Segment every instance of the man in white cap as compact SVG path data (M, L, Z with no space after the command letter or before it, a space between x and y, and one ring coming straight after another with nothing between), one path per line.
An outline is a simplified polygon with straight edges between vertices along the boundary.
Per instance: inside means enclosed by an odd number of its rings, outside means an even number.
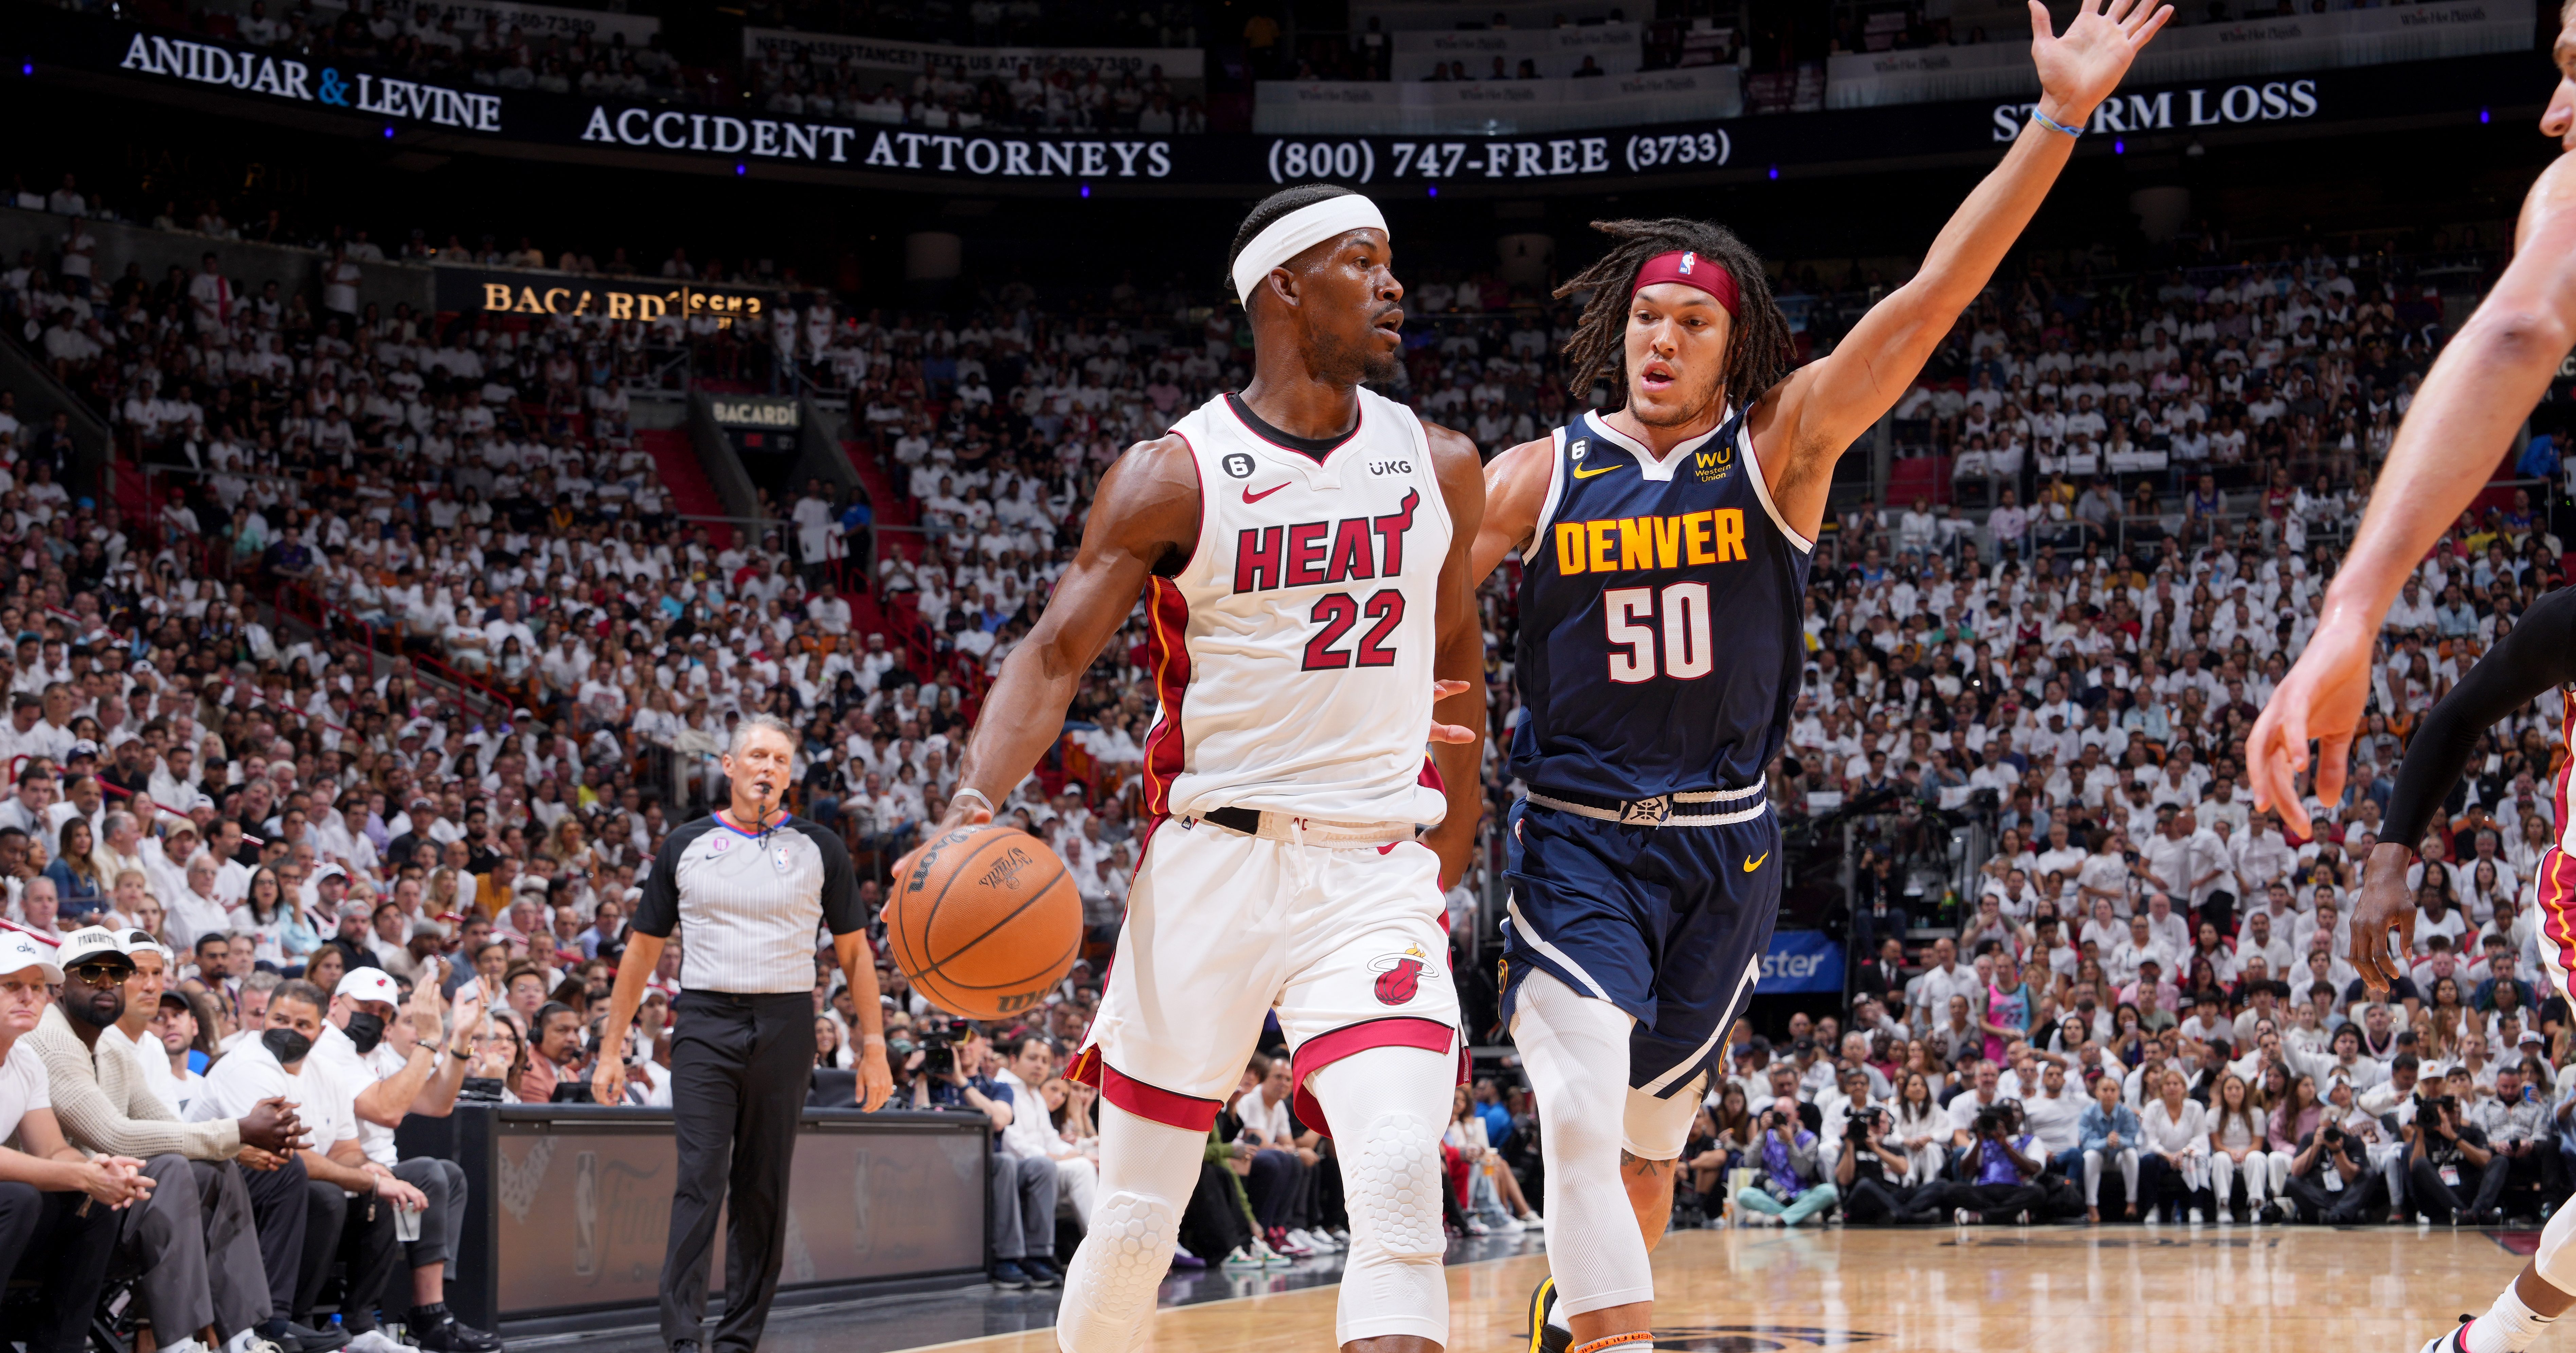
M292 1155L303 1134L295 1111L277 1099L264 1100L236 1119L184 1125L149 1091L128 1047L102 1038L124 1013L124 983L134 966L114 932L92 926L70 934L54 959L64 973L61 993L25 1040L44 1062L53 1109L70 1143L83 1150L140 1159L156 1186L146 1207L130 1209L120 1231L123 1250L139 1266L142 1306L166 1353L206 1353L196 1334L209 1330L229 1353L260 1353L253 1344L272 1344L283 1353L310 1353L305 1344L267 1340L257 1327L270 1318L275 1296L268 1274L280 1264L291 1282L304 1216L300 1203L305 1174ZM317 1347L338 1347L325 1336Z
M481 1016L481 987L471 982L459 988L452 1024L442 1019L440 969L433 958L405 1008L393 977L376 967L355 967L338 984L310 1058L334 1072L343 1088L356 1088L351 1105L362 1155L418 1191L424 1201L416 1237L403 1243L413 1282L405 1324L415 1343L429 1353L496 1353L501 1341L456 1319L443 1302L447 1268L453 1259L467 1196L465 1171L453 1161L434 1157L398 1158L395 1130L407 1114L442 1117L450 1115L471 1061L470 1035ZM360 1353L387 1353L361 1334L351 1344ZM380 1296L390 1312L399 1296L389 1285Z
M380 1292L398 1261L395 1209L419 1211L423 1201L419 1193L364 1157L358 1145L352 1087L309 1055L322 1030L330 998L308 981L282 982L271 994L263 1033L236 1045L210 1068L188 1116L201 1121L245 1113L260 1103L281 1097L295 1104L311 1141L296 1153L306 1177L302 1235L284 1281L273 1266L269 1273L271 1289L286 1305L261 1326L262 1334L283 1344L289 1335L302 1344L302 1353L317 1353L313 1337L321 1331L310 1315L335 1258L346 1262L348 1289L353 1294ZM366 1353L393 1353L397 1347L377 1329L373 1303L352 1299L341 1311L340 1342Z
M81 1353L88 1341L89 1322L117 1239L123 1209L150 1196L155 1181L140 1172L144 1162L126 1157L81 1152L68 1145L52 1112L43 1058L17 1044L36 1027L50 999L50 986L65 980L48 946L28 935L0 932L0 1140L16 1140L19 1149L0 1148L0 1277L26 1277L39 1283L45 1314L26 1342L29 1353Z

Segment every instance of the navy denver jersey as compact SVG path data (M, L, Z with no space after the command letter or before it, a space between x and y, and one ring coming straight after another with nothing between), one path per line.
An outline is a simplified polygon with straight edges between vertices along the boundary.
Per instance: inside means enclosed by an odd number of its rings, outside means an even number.
M1661 462L1590 412L1553 434L1555 460L1548 497L1523 563L1516 676L1526 709L1512 746L1510 773L1530 786L1627 800L1756 784L1783 742L1803 660L1802 597L1813 543L1790 529L1771 502L1741 409L1706 436L1682 444Z

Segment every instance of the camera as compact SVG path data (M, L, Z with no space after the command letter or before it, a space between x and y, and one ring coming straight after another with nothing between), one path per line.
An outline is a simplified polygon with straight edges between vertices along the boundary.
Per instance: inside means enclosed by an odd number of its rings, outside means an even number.
M925 1030L921 1039L923 1058L921 1073L926 1076L944 1077L953 1073L957 1066L954 1034L944 1028Z

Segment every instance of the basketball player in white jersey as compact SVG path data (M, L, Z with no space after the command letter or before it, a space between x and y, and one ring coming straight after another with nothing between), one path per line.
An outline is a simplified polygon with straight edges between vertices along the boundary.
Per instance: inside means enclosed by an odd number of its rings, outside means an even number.
M1345 1351L1432 1353L1447 1340L1439 1145L1462 1048L1441 891L1466 865L1478 816L1477 731L1483 727L1482 642L1466 568L1483 501L1476 446L1361 387L1396 374L1401 308L1384 219L1365 196L1313 184L1273 195L1243 223L1228 265L1255 334L1253 381L1184 416L1167 436L1132 447L1103 476L1079 552L1028 639L1008 657L969 742L944 831L984 820L1056 740L1081 675L1143 601L1160 712L1145 747L1144 784L1152 819L1103 1001L1074 1073L1101 1090L1099 1187L1090 1229L1067 1274L1057 1334L1065 1353L1122 1353L1138 1344L1199 1170L1208 1129L1274 1009L1291 1047L1297 1116L1335 1141L1352 1223L1336 1332Z
M2561 144L2562 155L2539 175L2520 212L2512 262L2430 369L2393 442L2358 532L2325 596L2321 623L2249 734L2246 760L2259 807L2277 808L2294 834L2313 835L2309 804L2332 810L2343 802L2350 746L2370 695L2370 662L2384 619L2397 592L2477 495L2576 342L2576 0L2568 0L2552 51L2561 75L2538 129ZM2544 1228L2533 1257L2484 1313L2428 1340L2423 1353L2521 1353L2576 1304L2576 1208L2560 1207ZM2392 931L2411 948L2416 910L2408 890L2383 886L2389 871L2403 877L2413 842L2390 834L2373 851L2350 929L2351 959L2373 993L2385 993L2406 968L2390 951ZM2576 905L2561 869L2544 870L2534 897L2550 935L2544 954L2568 953L2559 937L2576 931ZM2546 858L2563 864L2572 840L2563 779L2556 824L2562 835ZM2298 777L2310 768L2310 738L2316 741L2313 795L2302 796ZM2457 767L2431 792L2436 802L2457 782ZM2519 623L2541 625L2545 607L2536 604ZM2565 993L2563 959L2545 965ZM2501 642L2480 668L2511 656Z
M1520 720L1509 767L1530 791L1511 817L1503 1008L1544 1122L1551 1279L1532 1296L1529 1350L1652 1353L1650 1251L1670 1220L1676 1161L1722 1056L1725 1029L1747 1009L1779 904L1778 828L1766 814L1763 775L1781 747L1806 650L1798 603L1840 456L1901 399L2037 211L2090 118L2173 11L2150 0L2086 0L2062 34L2038 0L2030 5L2039 100L2007 153L1953 214L1910 281L1874 306L1828 355L1791 372L1789 331L1756 258L1727 230L1688 220L1603 222L1612 250L1558 293L1594 293L1567 346L1578 394L1599 375L1617 384L1611 406L1497 456L1488 472L1488 511L1471 559L1479 579L1508 553L1522 553Z

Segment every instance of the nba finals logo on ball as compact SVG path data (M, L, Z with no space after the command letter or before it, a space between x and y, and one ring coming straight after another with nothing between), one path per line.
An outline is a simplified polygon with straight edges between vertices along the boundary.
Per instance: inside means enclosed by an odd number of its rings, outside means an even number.
M1384 956L1370 962L1369 969L1380 973L1374 984L1374 995L1382 1004L1396 1006L1408 1003L1418 994L1419 978L1429 957L1416 945L1409 945L1403 953Z
M1024 849L1013 847L1000 859L992 863L976 880L977 885L984 888L1010 889L1018 886L1018 878L1033 862L1032 856Z
M910 883L888 900L883 916L891 956L916 993L951 1015L972 1019L1000 1019L1038 1005L1070 969L1083 941L1084 921L1080 896L1065 865L1046 844L1012 827L983 825L953 831L928 847L912 872Z

